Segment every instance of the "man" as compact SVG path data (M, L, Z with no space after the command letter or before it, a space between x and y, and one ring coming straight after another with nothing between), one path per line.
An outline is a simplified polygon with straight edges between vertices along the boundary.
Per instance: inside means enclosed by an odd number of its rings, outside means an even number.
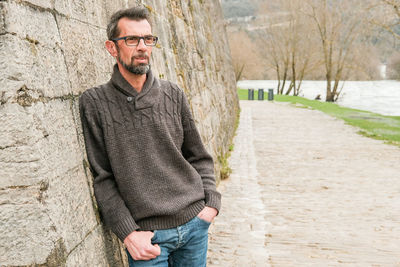
M157 44L157 37L153 36L148 12L145 8L136 7L116 12L111 18L107 29L108 39L105 44L108 51L116 60L111 80L106 84L86 90L80 98L80 112L87 154L94 178L94 190L100 211L105 222L124 243L127 249L130 266L167 266L168 262L174 266L205 266L208 240L208 227L219 211L221 196L216 189L212 158L205 149L195 125L188 102L182 90L173 83L154 78L149 62L153 46Z

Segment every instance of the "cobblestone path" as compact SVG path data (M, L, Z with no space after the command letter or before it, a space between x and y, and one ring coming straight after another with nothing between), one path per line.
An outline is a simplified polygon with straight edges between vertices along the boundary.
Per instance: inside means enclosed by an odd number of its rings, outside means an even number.
M234 142L234 150L230 159L230 165L233 170L231 177L220 184L219 189L223 195L222 210L210 229L209 256L208 266L374 266L400 266L400 148L356 134L357 129L347 125L342 121L313 110L296 108L284 103L278 103L251 101L241 101L241 113L240 124Z

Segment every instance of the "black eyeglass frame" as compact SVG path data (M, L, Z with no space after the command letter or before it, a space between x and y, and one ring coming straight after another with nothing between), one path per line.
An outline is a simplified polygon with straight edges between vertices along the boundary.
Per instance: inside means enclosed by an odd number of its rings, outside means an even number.
M119 40L124 40L126 45L129 46L135 46L139 45L141 39L143 39L144 44L147 46L155 46L157 44L158 38L157 36L151 36L153 35L145 36L139 36L129 35L131 36L127 36L111 39L111 40L115 42ZM131 45L127 44L127 38L130 38L128 37L133 37L138 38L138 41L136 45ZM150 45L146 44L145 38L147 38L148 37L153 37L155 39L153 44Z

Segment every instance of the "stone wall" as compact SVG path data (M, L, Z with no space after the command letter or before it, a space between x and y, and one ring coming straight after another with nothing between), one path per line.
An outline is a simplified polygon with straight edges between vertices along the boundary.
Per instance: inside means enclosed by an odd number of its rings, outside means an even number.
M126 263L121 244L101 223L92 189L92 179L86 159L78 112L78 96L88 88L105 82L109 79L114 59L104 50L105 30L108 18L116 10L141 3L149 9L154 19L153 33L160 37L160 45L153 50L153 69L159 77L177 82L186 92L203 139L215 159L224 154L233 135L234 122L239 108L233 71L219 1L185 0L151 1L104 0L0 0L0 162L0 266L120 266ZM216 159L216 172L219 173L220 165Z

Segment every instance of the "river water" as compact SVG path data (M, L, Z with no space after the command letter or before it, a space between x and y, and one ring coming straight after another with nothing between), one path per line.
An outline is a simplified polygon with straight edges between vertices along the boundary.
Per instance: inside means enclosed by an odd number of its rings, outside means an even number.
M366 110L385 115L396 116L400 116L400 81L386 80L382 80L378 81L345 81L342 92L337 102L337 104L347 107L364 110ZM326 92L326 81L303 81L299 96L314 100L316 96L320 94L323 101L325 100ZM242 80L237 83L237 87L244 89L257 89L261 88L265 91L273 87L275 94L278 82L275 80Z

